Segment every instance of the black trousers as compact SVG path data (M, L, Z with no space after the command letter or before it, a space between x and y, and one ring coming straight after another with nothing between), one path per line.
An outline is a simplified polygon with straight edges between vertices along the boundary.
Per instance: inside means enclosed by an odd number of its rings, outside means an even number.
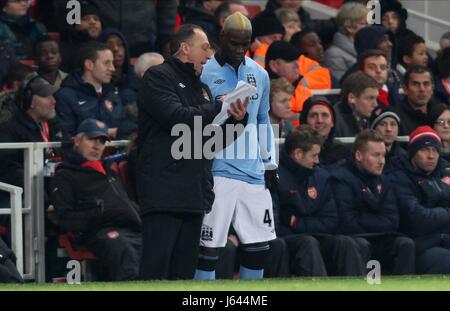
M203 214L183 213L150 213L142 217L143 227L143 242L142 255L140 267L140 278L145 280L158 279L193 279L197 264L198 259L201 227L203 219Z
M141 234L124 228L103 228L94 235L89 237L86 241L86 245L96 256L102 269L105 270L106 276L105 280L112 281L117 281L136 280L138 277L141 243Z
M450 274L450 234L437 234L429 237L419 238L421 239L416 240L417 262L417 273L422 274Z
M344 276L357 276L365 274L365 264L358 245L355 240L348 236L338 235L318 235L299 234L284 237L289 250L290 270L292 274L300 276L325 276L329 275Z
M413 240L405 236L401 236L381 235L383 236L361 237L354 237L360 247L361 253L365 263L372 259L377 260L380 262L382 274L405 275L415 274L415 256L416 258L415 249L415 245Z

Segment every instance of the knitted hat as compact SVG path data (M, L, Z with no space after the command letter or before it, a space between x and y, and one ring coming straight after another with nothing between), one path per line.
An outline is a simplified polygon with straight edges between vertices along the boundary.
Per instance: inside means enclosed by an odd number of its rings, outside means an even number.
M400 118L391 108L387 107L378 107L373 110L369 120L369 125L371 129L375 129L378 124L386 117L390 117L396 120L399 125L400 125Z
M284 35L285 30L283 26L273 13L269 12L262 12L255 17L252 21L252 26L253 30L252 37L255 38L261 36L269 35L274 34L280 34Z
M300 124L306 124L307 122L307 117L312 107L316 105L321 105L327 108L329 111L333 120L334 123L336 119L336 114L333 107L326 97L320 96L315 95L310 97L305 101L305 102L301 113L299 119Z
M411 132L409 136L410 140L408 146L408 152L410 157L412 158L418 150L431 146L436 148L439 152L441 149L441 139L437 133L431 127L427 126L421 126L416 128L413 132Z
M386 12L393 11L397 13L399 17L403 22L407 20L408 16L408 12L402 5L399 1L395 0L382 0L380 1L381 7L381 16L383 16Z
M83 17L89 15L95 15L98 17L100 17L100 12L97 6L94 4L86 0L82 0L80 3L81 7L81 17Z

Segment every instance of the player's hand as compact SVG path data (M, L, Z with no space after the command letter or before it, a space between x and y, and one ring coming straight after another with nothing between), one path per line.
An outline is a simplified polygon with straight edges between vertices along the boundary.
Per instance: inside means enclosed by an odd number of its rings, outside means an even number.
M235 120L240 121L244 118L247 112L247 108L249 103L249 97L246 97L243 103L240 99L237 99L237 101L230 104L230 108L228 110L228 114L234 118Z
M265 185L267 189L272 190L276 188L278 184L279 177L278 176L277 170L266 170L265 173Z

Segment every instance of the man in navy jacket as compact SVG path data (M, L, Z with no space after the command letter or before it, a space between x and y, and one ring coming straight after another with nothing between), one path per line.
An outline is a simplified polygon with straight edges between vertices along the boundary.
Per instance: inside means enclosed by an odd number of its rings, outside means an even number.
M363 253L366 252L366 260L375 259L380 261L382 272L389 272L393 274L412 274L415 270L415 251L414 242L409 238L398 233L399 213L392 186L383 172L385 161L386 148L382 137L373 130L365 130L356 137L353 148L353 158L349 159L332 173L333 188L339 215L339 232L353 236L358 241Z
M284 237L289 249L292 273L300 275L362 275L365 270L365 265L359 252L357 243L351 237L340 235L334 235L338 222L337 210L330 186L329 175L326 170L318 166L322 139L320 135L306 124L288 134L284 148L280 155L279 173L280 179L277 191L274 195L275 208L279 209L280 220L276 219L276 230L279 235Z
M441 139L433 129L427 126L421 126L411 133L408 148L408 154L398 159L394 163L398 170L393 173L393 177L400 206L400 230L415 239L417 254L417 272L423 274L450 274L450 172L447 161L440 159Z

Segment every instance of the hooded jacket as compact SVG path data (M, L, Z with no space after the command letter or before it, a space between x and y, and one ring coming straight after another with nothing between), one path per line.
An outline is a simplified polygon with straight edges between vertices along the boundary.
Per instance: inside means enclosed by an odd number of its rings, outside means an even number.
M395 189L400 207L400 230L415 239L417 249L420 251L434 246L438 246L443 233L450 234L450 172L447 161L439 159L438 165L432 173L428 174L412 165L411 161L408 155L395 159L394 164L397 169L391 176Z
M353 159L349 158L346 162L332 172L332 184L336 203L338 210L340 221L339 228L342 233L360 236L373 236L389 234L394 234L398 231L399 218L399 214L396 200L394 194L393 188L388 178L384 175L376 176L360 170Z
M85 83L82 79L82 70L75 70L64 80L59 91L54 96L57 103L56 108L59 116L66 129L70 135L75 135L78 125L84 120L88 118L94 118L107 124L109 128L118 128L117 139L126 138L137 129L137 125L127 119L121 99L117 88L110 84L103 85L102 94L98 96L94 87L90 83Z
M329 166L345 159L351 155L350 148L339 142L335 141L334 136L336 121L336 114L334 108L325 97L314 96L308 99L305 103L302 111L299 118L300 124L307 124L307 117L310 110L320 100L321 105L326 104L331 111L334 124L334 126L332 127L328 136L322 145L320 155L319 154L320 165L323 167L329 167Z
M388 35L390 40L392 44L392 49L391 68L395 68L397 63L396 48L396 40L394 34L390 31L384 27L379 25L374 25L363 28L356 33L354 41L354 45L357 55L361 55L365 51L371 49L377 49L381 39L386 34Z
M8 44L14 48L16 56L19 60L30 59L33 57L33 49L34 43L47 34L47 31L44 25L36 21L28 15L19 17L9 15L2 11L0 11L0 43Z
M308 169L300 165L290 158L290 156L283 149L280 153L279 176L279 183L277 189L278 204L281 222L280 228L276 228L277 233L283 235L304 233L313 234L330 234L335 232L338 222L337 208L333 198L327 171L319 167ZM297 221L294 226L290 226L291 216L295 216Z
M112 84L118 89L123 105L126 105L130 103L135 103L137 99L137 93L139 89L139 80L130 61L130 55L129 46L127 41L123 33L116 29L110 28L106 28L101 34L98 39L100 41L105 43L111 35L115 35L119 37L122 41L124 45L125 51L125 59L124 63L122 67L122 77L118 80L113 77Z

